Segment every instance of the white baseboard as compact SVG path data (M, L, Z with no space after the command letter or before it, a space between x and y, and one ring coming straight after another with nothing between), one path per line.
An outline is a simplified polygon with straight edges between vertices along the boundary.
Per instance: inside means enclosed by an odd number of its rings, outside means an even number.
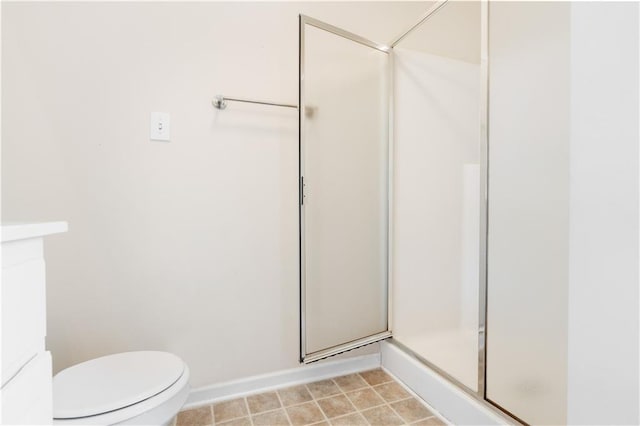
M379 368L381 364L380 353L371 354L348 358L332 360L280 371L193 389L191 391L183 409L192 408L198 406L235 398L251 394L269 391L280 388L317 381L338 376Z
M457 425L506 425L515 423L499 413L489 405L472 397L442 377L434 371L392 343L383 340L381 344L381 359L382 367L394 375L429 405L437 411L451 423Z

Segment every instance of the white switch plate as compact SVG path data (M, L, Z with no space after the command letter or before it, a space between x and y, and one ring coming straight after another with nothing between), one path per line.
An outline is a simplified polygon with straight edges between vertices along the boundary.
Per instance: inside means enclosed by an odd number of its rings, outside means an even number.
M150 129L150 139L157 141L170 141L170 114L161 112L151 112Z

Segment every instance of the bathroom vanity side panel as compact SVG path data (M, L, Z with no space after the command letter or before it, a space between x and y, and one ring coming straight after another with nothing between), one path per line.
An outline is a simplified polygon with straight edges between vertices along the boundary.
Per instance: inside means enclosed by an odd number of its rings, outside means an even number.
M1 346L2 386L0 393L2 408L0 415L0 424L50 424L52 420L52 364L50 352L45 352L46 315L45 263L43 256L43 239L38 237L19 240L9 241L2 243L2 280L0 290L1 310Z
M8 242L2 244L2 283L1 292L2 366L2 387L6 384L22 367L38 353L45 350L46 320L45 266L42 251L42 238L31 239Z

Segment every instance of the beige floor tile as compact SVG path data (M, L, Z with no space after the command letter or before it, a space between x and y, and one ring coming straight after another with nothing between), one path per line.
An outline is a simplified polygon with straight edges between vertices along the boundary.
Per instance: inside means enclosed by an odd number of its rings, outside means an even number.
M316 399L330 396L335 395L341 393L337 385L333 381L329 379L307 384L307 387L312 395Z
M418 421L419 422L412 423L412 425L423 426L444 426L448 425L439 418L434 416L429 418Z
M213 409L215 422L218 423L226 421L232 419L240 417L244 417L248 415L244 398L237 399L214 404Z
M401 385L394 381L380 385L374 387L375 390L383 397L385 401L389 402L393 402L411 397L411 396Z
M280 410L272 411L252 416L253 424L256 426L289 426L290 423L283 409L278 409Z
M220 423L216 423L216 426L250 426L252 425L251 420L247 417L243 417Z
M353 426L368 425L366 419L359 413L352 413L345 416L338 417L331 420L331 424L335 426Z
M179 413L175 420L175 426L255 426L295 426L364 425L387 426L409 424L416 426L443 426L448 424L438 418L382 369L376 369L356 374L352 374L330 379L259 394L184 411Z
M325 420L324 416L318 407L315 402L308 402L303 404L289 407L286 408L287 413L291 421L294 426L303 425L307 425Z
M369 385L373 386L393 381L393 378L381 369L374 369L376 370L371 370L359 373L363 378Z
M369 386L366 383L359 374L351 374L349 375L343 376L333 379L334 381L339 387L342 391L346 392Z
M384 403L383 399L371 388L366 388L351 392L346 394L347 396L358 410L364 410L376 406L380 405Z
M213 419L211 410L211 406L207 405L207 406L200 407L183 411L178 414L176 422L176 426L204 426L213 424Z
M250 413L253 414L259 413L276 409L281 407L280 401L276 392L268 392L246 397Z
M433 415L424 405L414 398L410 398L412 399L408 399L390 404L393 408L406 422L410 423L422 419L433 416Z
M339 395L331 397L322 399L316 401L324 413L329 419L357 411L353 405L345 395Z
M312 397L305 385L300 385L278 390L278 393L282 401L282 403L285 407L288 406L298 404L312 400Z
M390 408L386 405L381 406L360 412L366 419L370 425L379 426L404 425L404 421Z

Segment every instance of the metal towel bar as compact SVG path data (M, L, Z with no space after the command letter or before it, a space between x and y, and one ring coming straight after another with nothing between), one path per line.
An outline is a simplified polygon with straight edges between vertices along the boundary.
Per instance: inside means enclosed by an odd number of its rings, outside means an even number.
M263 105L276 106L281 107L298 109L298 106L293 104L277 103L273 102L252 100L246 99L226 97L221 95L217 95L212 101L212 105L216 108L223 110L227 107L227 101L237 102L250 103Z

